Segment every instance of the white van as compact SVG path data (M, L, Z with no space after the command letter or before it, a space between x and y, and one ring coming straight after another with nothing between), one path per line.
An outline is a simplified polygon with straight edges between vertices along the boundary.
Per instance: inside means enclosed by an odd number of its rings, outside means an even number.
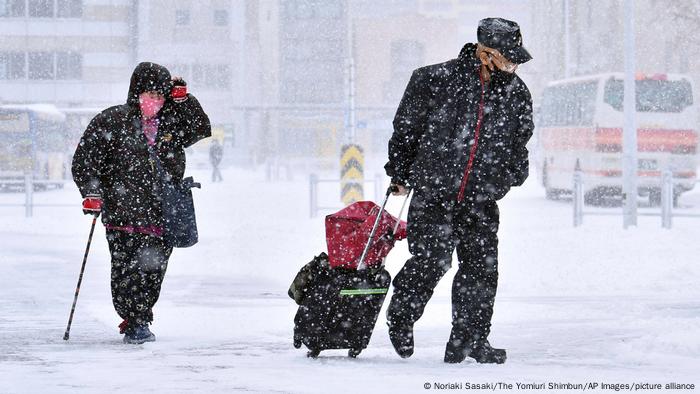
M597 201L598 197L620 195L622 188L622 147L624 76L620 73L609 73L550 82L544 91L537 123L537 167L548 198L555 198L564 193L570 193L573 186L573 174L578 163L584 177L584 190L589 202ZM667 169L671 169L674 180L674 204L680 194L693 188L696 182L698 135L696 127L697 111L693 101L693 88L691 79L685 75L662 74L648 75L638 74L636 78L638 145L638 185L640 195L648 195L652 204L660 204L661 173Z

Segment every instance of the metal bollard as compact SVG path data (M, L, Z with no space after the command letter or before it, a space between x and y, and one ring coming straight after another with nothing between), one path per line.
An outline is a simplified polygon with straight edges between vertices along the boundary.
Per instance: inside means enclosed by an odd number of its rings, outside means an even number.
M309 177L309 190L310 196L309 194L310 208L310 217L312 218L316 217L317 213L317 194L318 176L312 173Z
M671 229L672 225L673 194L673 185L672 172L669 170L665 170L662 175L661 194L661 208L662 228Z
M584 192L583 183L583 175L581 170L577 170L574 172L573 181L573 223L574 227L582 226L583 221Z
M33 186L32 177L30 173L26 172L24 177L25 197L25 217L32 217L33 213Z

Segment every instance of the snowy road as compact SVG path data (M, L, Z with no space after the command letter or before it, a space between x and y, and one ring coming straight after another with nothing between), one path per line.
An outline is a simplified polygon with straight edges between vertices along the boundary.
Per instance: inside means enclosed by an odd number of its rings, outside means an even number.
M286 287L298 268L325 247L322 218L308 219L306 181L266 183L259 174L228 170L223 176L238 183L208 184L196 194L202 242L193 248L174 251L152 328L159 341L139 346L125 346L117 334L118 318L111 308L106 240L101 226L96 233L69 343L62 338L90 222L77 209L37 207L34 218L24 219L22 208L0 208L0 393L151 392L173 393L194 392L326 393L331 392L426 392L424 384L457 382L582 383L591 381L611 383L700 383L700 318L699 219L677 219L672 230L662 230L657 218L641 218L639 228L622 231L620 217L587 217L584 227L572 229L569 204L544 200L534 177L525 187L512 193L501 205L501 275L491 338L493 344L509 349L508 363L498 366L441 363L450 320L449 289L453 269L441 283L422 320L416 326L417 353L409 360L400 360L390 347L382 313L370 346L355 360L346 358L344 351L325 351L318 360L307 359L304 352L290 346L294 303L286 297ZM79 201L75 188L38 194L36 199L57 202ZM394 274L408 254L404 242L391 253L387 267ZM689 206L700 206L700 192L682 200ZM1 203L21 196L0 194ZM396 200L389 209L396 213Z

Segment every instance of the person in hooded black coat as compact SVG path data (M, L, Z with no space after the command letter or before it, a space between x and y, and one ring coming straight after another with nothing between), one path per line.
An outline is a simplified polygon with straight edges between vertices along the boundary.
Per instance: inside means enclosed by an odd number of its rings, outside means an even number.
M166 244L162 237L163 220L160 190L161 178L149 150L155 152L166 174L175 182L181 181L184 175L186 160L184 149L198 141L211 135L210 121L194 95L174 99L170 96L173 85L185 85L181 79L173 78L165 67L145 61L137 66L132 75L126 103L108 108L93 118L83 135L73 157L72 169L73 177L84 200L83 206L95 213L101 211L112 259L111 285L114 307L124 321L120 327L125 336L125 342L140 343L156 339L147 326L153 321L152 309L158 297L172 247Z
M459 264L452 288L452 332L446 347L445 362L462 362L468 355L480 362L505 362L505 350L492 348L488 342L498 277L497 265L499 212L496 201L504 197L511 187L521 185L528 176L528 153L526 145L533 132L531 95L523 81L513 73L518 64L532 59L522 46L517 23L498 18L481 20L478 32L479 44L465 44L457 59L414 70L394 119L394 132L389 142L389 160L385 168L393 183L401 188L397 194L405 194L409 185L414 191L408 215L408 243L412 256L393 280L394 291L387 313L391 341L400 357L410 357L413 352L413 325L420 317L438 282L451 266L452 254L456 248Z

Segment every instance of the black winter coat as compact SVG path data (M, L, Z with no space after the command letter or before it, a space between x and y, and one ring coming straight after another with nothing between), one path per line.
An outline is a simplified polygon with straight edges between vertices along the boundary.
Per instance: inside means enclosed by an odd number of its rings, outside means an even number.
M385 168L393 183L412 186L427 200L441 201L456 199L464 187L464 199L480 201L501 199L512 186L522 185L528 175L528 152L526 146L533 130L531 94L518 75L494 72L489 83L482 83L479 71L481 63L475 56L476 44L466 44L457 59L417 69L413 73L393 121L394 131L389 143L389 160ZM465 176L475 136L481 106L483 115L472 165L467 178Z
M160 197L160 179L157 174L157 168L151 161L147 141L142 129L138 95L151 87L143 83L143 75L137 74L141 71L139 65L132 76L127 104L110 107L93 118L84 133L74 155L72 166L73 177L83 197L90 195L99 195L103 198L102 223L118 226L162 226L162 211ZM188 94L188 99L180 103L173 102L166 90L166 102L157 115L159 122L155 148L165 171L177 182L184 177L186 161L184 148L212 134L208 117L194 96ZM162 84L169 84L170 73L164 68L156 65Z

